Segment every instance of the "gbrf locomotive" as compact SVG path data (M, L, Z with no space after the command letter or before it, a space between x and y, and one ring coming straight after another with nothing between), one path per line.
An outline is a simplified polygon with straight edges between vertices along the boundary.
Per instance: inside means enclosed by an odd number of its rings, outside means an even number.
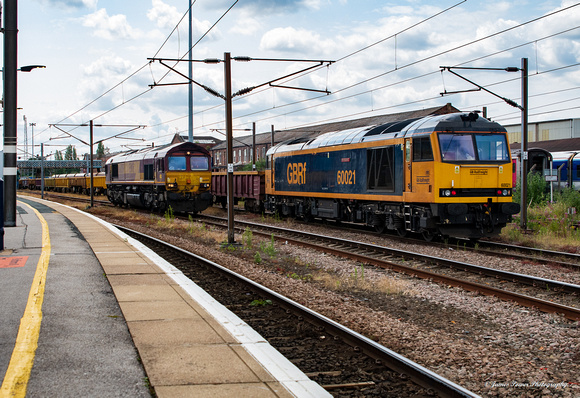
M380 125L322 134L313 139L299 139L279 144L268 151L265 177L266 209L305 219L314 217L367 224L381 232L386 229L395 230L402 236L410 232L421 233L427 241L438 235L476 239L497 234L520 209L519 204L512 202L512 166L506 131L501 125L481 117L476 113L456 113L407 120Z
M197 144L187 142L126 152L112 157L107 160L105 167L107 191L107 195L110 201L115 204L146 208L156 211L164 211L170 207L175 212L186 212L195 213L205 210L212 202L212 196L210 192L211 173L210 169L211 157L208 151Z

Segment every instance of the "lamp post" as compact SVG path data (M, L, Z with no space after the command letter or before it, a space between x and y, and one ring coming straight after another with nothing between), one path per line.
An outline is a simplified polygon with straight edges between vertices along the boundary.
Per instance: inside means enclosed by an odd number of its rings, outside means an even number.
M528 136L527 132L528 128L528 59L523 57L521 61L522 97L522 107L520 107L521 113L522 134L521 157L521 205L520 203L521 208L520 227L523 231L527 231L527 181L528 147Z
M4 27L4 66L1 70L3 83L3 93L2 104L4 116L4 173L5 185L3 207L5 227L16 227L17 157L17 71L29 72L37 68L45 68L45 65L30 65L17 68L17 0L6 0L5 18Z
M36 123L29 123L29 125L31 128L32 147L32 158L34 158L34 128L36 125Z
M4 108L4 176L5 181L4 198L4 227L12 227L16 226L16 192L17 158L17 78L16 74L17 70L17 0L6 0L5 5L4 36L4 48L3 89L5 100L3 104Z

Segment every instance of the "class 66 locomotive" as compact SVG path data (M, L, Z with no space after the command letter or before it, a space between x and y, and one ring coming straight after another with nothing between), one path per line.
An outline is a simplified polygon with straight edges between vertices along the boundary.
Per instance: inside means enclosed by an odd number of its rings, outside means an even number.
M172 211L178 213L195 213L203 211L212 204L212 196L210 192L211 174L210 164L211 156L206 149L194 143L186 142L163 146L131 151L113 156L107 160L105 167L107 194L110 201L115 205L138 207L163 212L171 207Z
M309 220L313 217L332 220L362 223L373 227L379 232L392 230L403 236L409 233L418 233L428 240L438 237L447 236L475 239L497 235L520 209L520 205L512 202L512 166L506 131L501 125L481 117L476 113L455 113L400 121L373 126L326 133L310 139L297 139L276 145L268 151L265 178L265 210Z

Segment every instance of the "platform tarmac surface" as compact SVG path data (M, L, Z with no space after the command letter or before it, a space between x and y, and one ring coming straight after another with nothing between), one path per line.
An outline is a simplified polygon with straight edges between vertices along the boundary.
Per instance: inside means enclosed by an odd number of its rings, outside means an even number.
M31 197L18 196L16 227L5 228L4 249L0 254L0 376L3 381L0 390L0 397L151 397L316 397L331 396L323 388L309 379L246 324L214 300L176 269L142 245L103 221L73 208Z

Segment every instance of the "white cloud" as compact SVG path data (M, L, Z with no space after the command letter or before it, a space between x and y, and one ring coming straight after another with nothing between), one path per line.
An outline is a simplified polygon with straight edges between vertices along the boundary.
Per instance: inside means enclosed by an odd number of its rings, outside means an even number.
M181 21L180 28L185 32L185 36L187 36L188 26L188 18L183 18L183 12L178 11L176 7L167 4L161 0L152 0L152 8L147 13L147 18L151 21L155 22L158 28L169 31L174 29L177 24ZM200 36L209 30L212 24L208 21L202 21L194 17L193 18L193 29L194 35ZM214 28L207 37L206 39L215 40L221 37L219 29Z
M317 10L321 8L321 3L324 1L320 0L303 0L302 3L305 7L313 10Z
M98 59L89 65L83 68L83 75L80 87L82 87L81 92L84 98L93 99L110 89L114 85L110 82L116 82L120 81L133 71L133 66L130 61L124 59L118 56L108 55ZM105 104L100 104L101 109L105 109L110 106L129 98L133 91L143 89L138 87L133 87L129 84L125 84L120 87L111 95L107 95L103 101L108 102Z
M129 24L125 15L120 14L109 16L105 8L103 8L83 18L83 26L91 28L94 28L94 36L109 40L130 39L140 36L140 33L132 28Z
M168 5L161 0L152 0L152 8L147 12L147 16L149 20L156 22L157 26L164 29L173 29L182 17L182 13L178 12L176 7Z
M239 34L245 36L250 36L258 32L262 28L262 24L260 16L253 12L249 12L245 9L240 10L240 17L236 19L236 24L230 29L230 33Z
M332 40L322 39L320 35L311 31L300 29L296 29L292 27L276 28L264 34L259 45L261 50L270 51L286 52L308 54L325 54L329 52L330 48L335 46Z

